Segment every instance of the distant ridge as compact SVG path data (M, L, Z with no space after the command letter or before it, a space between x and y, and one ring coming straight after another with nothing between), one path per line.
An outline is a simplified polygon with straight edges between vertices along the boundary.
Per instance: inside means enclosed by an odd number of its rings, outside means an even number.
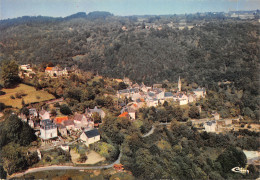
M1 28L7 28L14 25L28 24L32 23L37 24L52 23L56 22L55 23L68 20L79 18L84 18L92 20L99 19L105 19L108 17L114 16L112 13L104 11L95 11L87 14L84 12L79 12L63 18L62 17L58 17L40 16L24 16L16 18L0 20Z

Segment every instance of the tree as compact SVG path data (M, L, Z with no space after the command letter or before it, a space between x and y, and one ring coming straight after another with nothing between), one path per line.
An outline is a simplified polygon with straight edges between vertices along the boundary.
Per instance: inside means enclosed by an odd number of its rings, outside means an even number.
M29 115L29 109L25 107L23 107L20 111L21 113L27 116Z
M200 114L199 110L196 106L192 105L194 106L191 106L188 113L190 118L196 119L200 118Z
M96 112L94 112L92 116L92 117L94 121L94 123L101 123L101 116Z
M0 166L0 179L6 179L7 175L8 174L4 171L3 166Z
M50 115L51 113L52 116L56 116L57 114L56 110L55 109L51 109Z
M60 112L65 115L73 114L72 113L70 109L66 104L62 104L60 108Z
M17 63L13 60L11 61L3 61L1 65L1 77L4 83L4 87L9 88L15 85L20 82L20 79L18 75L19 71L19 67Z
M246 156L243 151L238 149L234 147L228 147L223 153L219 155L216 161L217 162L219 162L221 164L223 172L230 172L231 169L235 167L245 167L247 160Z
M0 112L2 112L5 108L5 104L4 103L0 103Z
M118 90L119 90L125 89L129 86L123 82L120 82L118 85Z

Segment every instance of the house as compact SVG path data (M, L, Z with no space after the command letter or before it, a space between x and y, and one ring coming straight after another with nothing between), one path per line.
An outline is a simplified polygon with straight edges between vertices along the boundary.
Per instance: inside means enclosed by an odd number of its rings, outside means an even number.
M25 64L27 65L22 65L21 64L20 69L25 71L32 72L31 65L29 64Z
M99 114L102 120L104 118L106 114L105 113L102 109L97 108L97 106L95 106L94 109L88 109L88 107L85 111L85 115L86 114L92 117L93 113L95 113L95 112Z
M180 105L184 105L188 104L188 97L184 94L180 94L178 99L180 104Z
M123 112L123 113L118 116L118 117L125 118L130 118L129 113L127 112Z
M37 117L38 115L38 113L36 109L34 108L30 108L29 111L29 116L32 117Z
M122 113L117 117L122 117L129 118L135 120L136 118L136 112L133 108L129 107L124 107L120 112Z
M43 109L39 112L39 115L42 120L49 119L50 119L50 113L47 111Z
M128 78L124 78L123 81L124 83L131 86L132 84L131 80Z
M128 111L128 113L131 119L135 120L136 118L136 111L131 108L129 108Z
M45 74L50 76L51 77L67 76L68 74L68 72L66 68L64 69L60 69L62 68L55 66L57 67L46 67L45 72Z
M196 88L198 89L194 89L192 90L194 94L195 94L197 99L201 98L199 97L205 98L206 94L206 92L205 88Z
M57 124L61 124L64 122L62 121L67 121L68 120L68 116L63 116L61 117L56 117L54 120L55 123Z
M92 130L85 131L80 135L80 139L84 142L85 142L86 146L90 146L89 145L96 142L100 140L100 134L98 130L96 129L90 129Z
M47 120L42 120L41 123L40 130L41 134L40 136L42 139L44 141L52 139L58 137L57 129L57 125L52 123L49 119L45 119Z
M69 151L70 147L69 149L69 145L63 144L60 146L61 149L65 151Z
M65 126L61 124L58 124L57 127L58 127L58 131L61 135L62 136L64 137L67 136L67 130Z
M216 121L214 120L212 121L208 121L204 123L204 127L206 132L216 132L217 126Z
M188 103L192 103L192 102L196 101L196 96L192 94L189 94L188 97Z
M83 114L75 114L75 115L73 119L76 127L80 127L79 128L88 126L89 122L88 118Z
M169 99L173 99L173 94L170 92L164 92L164 97L166 100Z
M146 103L148 107L150 107L154 106L154 107L158 106L159 102L158 99L154 98L148 98L147 100L146 98Z
M66 128L68 130L74 130L75 129L75 125L73 121L74 120L66 120L68 121L63 121L62 123Z
M130 96L133 101L135 101L140 98L142 97L140 93L133 93L135 94L131 94L131 96Z
M130 93L129 89L122 89L124 90L119 90L117 94L118 94L118 98L122 98L125 97L129 98L130 97Z
M153 84L153 89L156 88L162 88L162 84Z
M165 97L165 92L160 90L158 90L156 94L157 99L164 99Z
M220 115L216 112L211 115L213 115L215 120L219 120L220 119Z

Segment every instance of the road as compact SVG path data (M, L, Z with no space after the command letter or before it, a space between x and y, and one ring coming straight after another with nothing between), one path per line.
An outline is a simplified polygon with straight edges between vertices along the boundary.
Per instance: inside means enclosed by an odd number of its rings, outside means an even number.
M8 179L13 178L17 178L29 173L39 172L43 171L56 170L87 170L100 169L104 169L111 168L116 164L120 164L121 157L122 155L122 153L121 150L117 160L114 162L108 165L100 166L91 166L85 167L87 166L61 166L57 165L51 166L42 167L32 168L29 169L24 172L15 174L9 177ZM154 125L153 125L150 131L144 135L141 136L143 137L147 137L154 133L155 127ZM171 123L169 123L161 123L158 125L167 125ZM72 142L70 143L72 143L76 141L76 140Z

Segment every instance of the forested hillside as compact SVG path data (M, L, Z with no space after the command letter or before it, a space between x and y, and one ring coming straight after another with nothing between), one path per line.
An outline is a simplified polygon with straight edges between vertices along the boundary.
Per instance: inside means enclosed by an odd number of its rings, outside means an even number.
M247 21L227 18L223 15L215 16L211 14L202 17L198 15L179 16L175 15L171 16L118 17L106 12L94 12L88 14L80 13L64 18L36 17L25 17L0 21L0 54L1 60L13 59L21 63L32 63L39 64L50 62L64 66L71 66L75 64L85 70L89 70L106 76L121 78L125 76L137 82L144 82L149 84L166 80L175 82L179 75L190 83L194 82L209 89L219 92L233 104L240 107L241 114L254 119L259 119L259 55L259 37L260 23L254 20ZM186 28L180 30L181 22L194 27L190 29ZM228 85L218 85L218 82L226 82L231 81ZM168 27L169 23L173 23L173 27Z

